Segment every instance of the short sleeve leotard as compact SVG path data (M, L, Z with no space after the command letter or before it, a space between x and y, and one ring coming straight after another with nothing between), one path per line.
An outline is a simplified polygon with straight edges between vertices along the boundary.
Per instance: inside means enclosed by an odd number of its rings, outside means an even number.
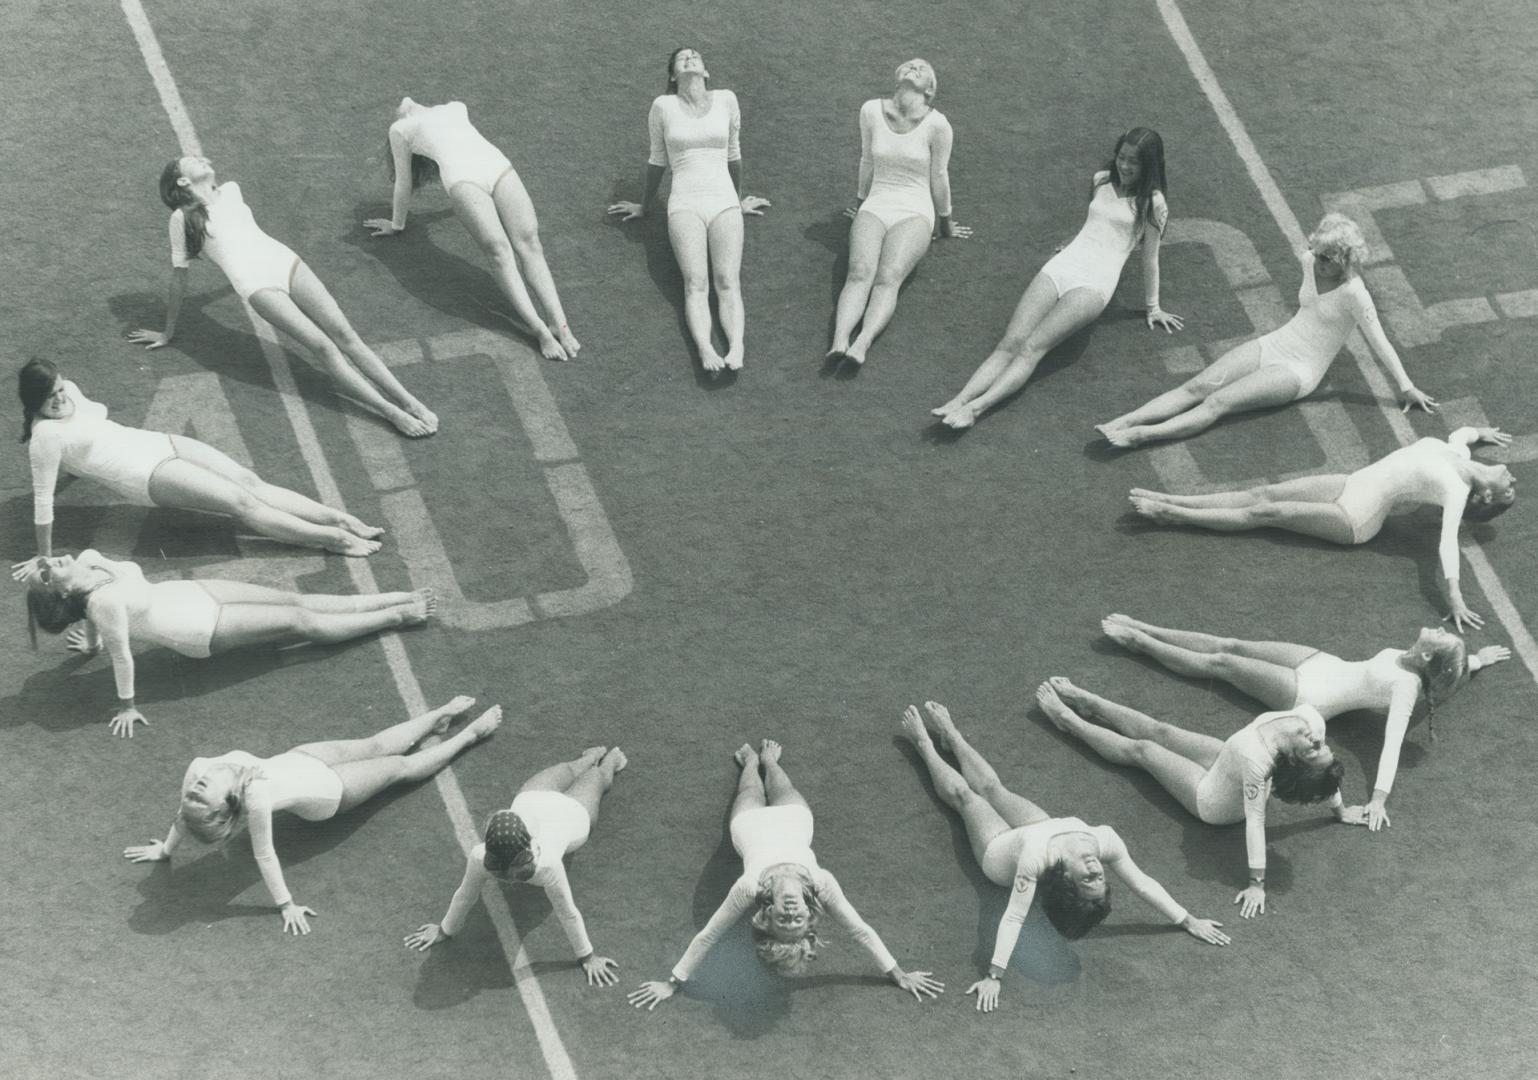
M1421 689L1420 676L1400 665L1402 650L1384 649L1367 661L1349 662L1327 653L1319 652L1305 660L1296 670L1297 689L1295 705L1310 705L1327 719L1355 710L1370 710L1387 713L1385 737L1374 787L1386 793L1392 789L1402 742Z
M149 481L158 467L177 453L169 434L127 427L108 419L107 406L86 398L75 383L65 379L64 388L67 399L75 405L71 414L60 419L36 418L28 448L32 476L35 525L47 525L54 521L54 497L60 470L101 483L135 505L155 506L149 494Z
M1200 781L1197 790L1198 816L1205 823L1216 825L1234 824L1245 820L1246 791L1262 796L1269 794L1275 759L1261 738L1260 729L1276 719L1295 715L1305 720L1320 740L1325 737L1324 719L1314 707L1304 704L1289 710L1262 713L1249 724L1225 741L1217 759ZM1263 804L1263 796L1256 799Z
M894 132L885 116L882 99L867 100L861 108L862 148L868 144L868 160L862 160L861 175L869 168L872 177L869 191L861 194L860 211L872 213L888 228L914 216L922 217L933 230L936 215L931 186L932 139L936 130L949 122L938 110L931 108L912 129L904 133Z
M490 195L503 175L512 169L509 159L472 125L464 102L454 101L442 105L427 107L392 124L391 131L404 136L410 152L430 158L437 164L441 183L445 191L450 191L461 182L473 183Z
M221 606L202 585L193 580L173 580L150 583L137 563L107 559L92 548L80 553L75 562L99 569L103 582L86 602L88 615L97 593L123 606L127 613L129 639L161 645L183 655L195 658L208 658ZM120 685L120 697L132 697L131 689Z
M261 230L244 200L238 183L230 181L216 187L216 197L207 207L207 225L202 250L226 275L235 291L243 300L262 289L275 288L288 293L299 258L293 251ZM169 232L173 267L185 268L189 265L183 211L179 208L171 214Z
M895 968L897 963L874 930L861 917L845 897L834 875L820 868L810 845L814 831L811 810L799 804L750 809L733 817L730 828L733 845L743 861L744 870L717 911L694 939L671 973L681 981L687 980L709 950L736 921L755 907L764 873L776 866L789 864L803 868L809 875L823 908L841 923L872 958L883 974Z
M1373 302L1361 278L1353 275L1323 295L1318 292L1315 276L1315 259L1307 253L1302 256L1302 280L1298 296L1299 309L1290 321L1258 340L1261 366L1283 368L1295 376L1298 386L1294 400L1307 396L1317 388L1353 327L1360 325L1365 328L1376 320Z
M1113 185L1104 171L1097 173L1085 223L1073 240L1044 265L1041 272L1055 285L1059 298L1075 288L1088 288L1097 292L1107 304L1114 293L1122 270L1136 243L1136 214L1134 197L1118 197ZM1153 198L1152 212L1158 221L1167 214L1163 193L1156 191Z
M672 184L667 214L693 213L708 227L718 214L741 206L727 163L740 159L740 113L736 96L731 90L710 90L707 112L697 117L688 112L682 99L674 94L663 94L653 101L648 119L650 142L649 164L671 168Z
M982 869L991 882L1011 889L1011 897L999 926L991 965L1006 969L1032 902L1038 878L1062 857L1052 846L1057 838L1073 834L1088 835L1094 842L1103 865L1123 875L1136 893L1175 923L1182 922L1189 914L1161 885L1141 872L1127 872L1131 862L1125 844L1110 826L1090 826L1077 817L1047 819L1003 832L990 841L983 855Z

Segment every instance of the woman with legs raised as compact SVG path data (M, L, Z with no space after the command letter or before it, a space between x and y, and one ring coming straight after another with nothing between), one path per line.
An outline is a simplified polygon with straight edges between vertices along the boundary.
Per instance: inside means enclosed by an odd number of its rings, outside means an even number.
M40 556L12 566L12 577L26 586L29 630L35 648L37 627L52 635L66 631L69 650L92 656L104 647L112 661L118 701L110 722L112 733L132 738L135 723L149 723L135 705L135 667L131 647L135 640L162 645L186 657L203 658L251 645L336 644L378 631L423 624L437 609L431 590L367 595L299 594L242 582L213 579L148 581L136 562L109 559L90 548L79 555Z
M39 555L51 556L55 493L60 471L98 481L132 503L207 512L232 517L257 534L278 541L353 556L365 556L377 551L383 530L288 489L269 483L212 446L190 437L127 427L108 419L107 407L87 397L49 361L33 358L18 372L18 392L23 408L22 442L27 444L32 477L36 544Z
M734 755L741 771L730 814L732 845L743 861L744 869L725 900L692 942L666 981L647 981L627 996L632 1006L651 1009L674 995L727 930L749 911L754 951L760 963L781 976L805 974L821 943L818 928L824 912L839 920L890 981L920 1000L943 993L943 986L926 971L904 972L874 931L847 900L834 876L820 866L811 848L813 817L809 806L780 765L781 745L766 738L757 752L746 743Z
M158 331L140 329L130 332L128 339L152 349L168 344L175 334L191 259L205 253L224 272L238 296L267 321L290 336L321 364L337 390L411 437L431 435L438 429L438 418L410 393L358 335L324 284L294 252L258 227L237 183L217 184L213 167L205 157L186 156L170 162L161 173L159 188L162 200L171 210L169 229L172 264L165 329Z
M124 856L134 862L168 861L183 838L189 834L205 843L223 845L242 823L250 829L252 849L265 886L282 916L284 931L302 935L310 933L308 920L316 911L292 899L273 845L273 814L284 810L308 821L323 821L348 811L394 785L423 781L446 767L459 752L489 737L501 723L501 706L491 708L456 733L427 748L412 749L429 736L445 736L453 720L474 706L474 698L460 696L439 708L365 738L307 743L265 760L238 749L214 758L195 758L184 775L177 815L166 838L124 848Z
M1471 656L1461 637L1441 628L1423 628L1408 649L1384 648L1369 660L1352 662L1308 646L1276 641L1251 641L1155 626L1115 613L1102 622L1103 633L1126 648L1155 660L1172 671L1195 679L1220 679L1274 710L1290 710L1305 705L1315 708L1327 721L1349 711L1368 710L1386 715L1384 739L1372 795L1366 807L1369 830L1376 831L1391 824L1385 807L1396 773L1401 747L1417 702L1424 696L1430 709L1429 716L1477 671L1510 658L1509 648L1489 645Z
M1290 803L1313 803L1328 800L1338 822L1366 825L1365 807L1344 807L1338 790L1344 770L1325 741L1325 723L1317 710L1307 704L1288 711L1263 713L1225 741L1166 723L1081 689L1062 677L1054 677L1038 687L1037 702L1056 727L1078 738L1111 764L1142 768L1203 823L1217 825L1244 823L1249 873L1248 885L1234 899L1245 919L1265 912L1266 806L1271 793Z
M617 981L615 960L597 954L572 895L563 858L584 845L598 817L600 802L628 761L620 748L591 747L576 759L541 770L522 785L509 808L493 813L486 827L483 841L470 851L462 879L441 922L425 924L405 938L406 947L423 951L459 932L488 879L496 879L542 887L591 986L611 986Z
M1107 869L1116 874L1144 901L1200 941L1221 946L1231 942L1221 923L1192 916L1133 861L1124 843L1111 826L1090 826L1077 817L1053 818L1033 802L1007 789L984 757L959 733L946 707L933 701L925 703L925 715L910 705L903 715L902 731L919 752L940 798L962 817L974 856L990 882L1011 889L1010 901L1000 921L988 973L966 991L977 996L977 1010L991 1013L998 1005L1002 979L1033 900L1039 896L1043 910L1055 928L1072 941L1083 937L1109 913L1111 906ZM959 762L959 771L940 756L935 740Z
M528 192L507 157L472 125L463 101L434 106L417 103L408 96L401 100L389 132L388 158L393 184L392 217L363 221L376 237L404 232L411 193L433 179L439 180L452 201L455 214L492 263L495 279L521 320L538 341L542 355L549 360L573 360L581 346L571 332L540 241L536 213ZM531 299L526 276L547 316L543 319Z

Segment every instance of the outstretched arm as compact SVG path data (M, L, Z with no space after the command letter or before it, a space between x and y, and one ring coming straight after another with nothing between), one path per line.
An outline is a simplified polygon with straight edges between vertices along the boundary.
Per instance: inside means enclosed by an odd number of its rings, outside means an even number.
M1396 351L1386 336L1372 300L1363 286L1352 294L1354 319L1380 363L1388 370L1396 383L1403 411L1407 412L1413 405L1429 413L1437 411L1438 405L1436 401L1416 388L1410 379Z
M181 307L185 296L189 257L186 250L184 215L180 209L170 214L169 237L172 253L172 267L167 285L167 311L163 330L159 332L143 328L130 331L127 337L131 342L144 345L148 349L160 348L169 343L175 335Z
M245 810L252 848L262 879L275 905L279 908L283 919L284 931L298 935L306 935L311 931L306 917L316 915L315 911L294 901L289 891L273 843L272 808L258 778L247 785L245 796Z
M1139 868L1123 844L1117 853L1101 852L1106 864L1142 899L1172 922L1200 940L1210 944L1222 946L1230 943L1230 937L1221 931L1221 923L1211 920L1196 918L1174 899L1161 884Z
M610 205L606 212L611 215L622 215L621 222L642 218L651 210L669 161L666 148L665 123L661 98L654 101L648 116L648 126L650 149L642 199L639 203L627 201L619 201Z
M934 997L943 991L943 984L931 978L928 971L904 972L874 929L865 922L847 899L836 879L831 873L824 872L818 879L818 895L826 910L838 920L858 943L869 953L879 970L896 985L922 1002L924 996Z
M1250 918L1265 911L1266 836L1265 831L1266 804L1269 793L1269 784L1249 777L1244 782L1245 839L1249 871L1248 886L1236 896L1234 903L1239 904L1241 917Z
M618 980L615 971L618 965L614 960L597 954L587 934L583 918L574 901L564 865L558 864L554 867L552 880L544 885L544 891L591 986L610 986Z
M646 1007L649 1011L675 994L688 979L704 956L735 922L753 906L756 893L755 883L740 877L705 927L696 934L682 958L675 965L666 981L655 980L644 982L626 997L635 1008Z
M374 236L384 236L405 231L409 204L412 192L412 164L409 140L398 121L389 128L389 143L392 160L394 178L390 219L369 219L364 222L365 227L371 229Z
M121 737L133 737L135 723L149 723L135 705L135 667L130 645L128 612L110 585L97 590L88 605L88 618L91 628L86 631L87 645L93 630L112 662L118 702L110 721L111 732Z
M483 884L491 875L484 868L482 861L483 847L477 845L467 858L463 877L452 898L447 912L440 923L425 924L404 938L406 947L423 951L457 933L461 929L470 910L480 897Z
M1439 567L1442 575L1446 600L1454 627L1461 633L1467 627L1476 629L1483 626L1483 617L1469 609L1462 596L1460 587L1461 559L1458 542L1458 533L1467 501L1469 488L1459 482L1449 482L1444 491L1438 549Z
M967 238L971 236L971 228L957 223L952 219L953 203L948 167L953 147L954 134L950 124L941 117L941 122L936 125L931 136L930 171L930 183L931 195L936 212L939 237L945 238Z
M997 929L994 950L986 977L973 983L966 991L967 995L976 994L978 1011L991 1012L997 1007L1001 989L1001 979L1014 950L1034 896L1037 879L1020 870L1014 880L1010 898Z
M1183 318L1164 311L1160 304L1161 281L1160 268L1160 252L1163 233L1168 222L1169 212L1162 192L1155 192L1150 208L1149 219L1144 225L1142 237L1142 266L1145 290L1145 319L1149 328L1162 327L1170 334L1183 328Z
M177 819L174 819L165 840L153 840L145 845L130 845L124 849L124 857L134 862L148 862L169 861L175 849L179 844L182 837Z
M33 487L34 523L36 554L51 557L54 514L54 500L62 458L62 448L50 429L51 425L44 425L40 431L36 425L27 447Z

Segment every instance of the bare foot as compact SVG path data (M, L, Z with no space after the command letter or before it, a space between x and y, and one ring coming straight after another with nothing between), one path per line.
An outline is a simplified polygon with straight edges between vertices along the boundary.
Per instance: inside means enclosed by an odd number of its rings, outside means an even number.
M1120 448L1127 449L1139 447L1147 440L1141 429L1134 427L1123 427L1102 432L1110 445Z
M1110 443L1113 433L1122 426L1119 421L1114 420L1101 424L1094 425L1094 429L1098 432Z
M826 353L823 359L825 363L840 363L849 358L847 351L847 346L841 348L836 345Z
M348 557L367 557L378 551L381 545L377 540L367 539L344 530L338 530L338 538L329 550Z
M868 346L862 346L858 342L850 346L845 352L846 357L856 365L862 365L865 363Z
M477 742L490 737L500 726L503 720L503 711L501 705L496 705L487 710L469 724L465 730L474 737Z
M903 734L917 747L922 748L923 744L930 741L930 735L916 706L908 705L904 712L900 724Z
M1135 511L1142 516L1157 522L1170 522L1169 508L1167 505L1145 497L1133 495L1129 497Z
M403 434L412 438L419 438L428 436L434 433L436 427L423 419L398 408L393 408L391 412L387 414L387 419Z
M942 704L932 701L926 701L925 708L927 714L926 724L931 732L936 736L941 747L948 750L952 747L952 736L958 733L947 708Z
M717 372L723 369L725 362L721 356L714 351L713 347L702 352L701 357L701 362L705 371L710 372Z
M1067 677L1054 676L1049 678L1048 683L1057 694L1069 707L1087 716L1093 716L1095 712L1094 705L1095 695L1073 684Z
M959 408L963 403L959 396L948 401L944 404L929 411L932 415L943 418L945 416Z
M947 426L956 430L965 430L971 428L976 423L976 411L970 403L959 407L945 414L942 418L942 422Z
M739 345L730 349L721 361L727 369L735 371L741 370L743 366L745 351L743 346Z
M734 753L734 760L744 771L751 767L756 767L758 760L758 755L749 743L745 743Z
M565 361L569 359L568 353L562 345L546 327L538 336L539 346L541 354L544 359L555 361Z
M438 715L432 730L432 734L443 735L448 729L454 720L468 711L475 703L476 698L466 695L459 695L435 711Z
M1140 633L1135 627L1131 625L1126 616L1112 615L1102 620L1101 627L1103 633L1110 639L1126 648L1136 651L1141 651L1138 647L1138 640Z
M585 749L579 756L578 760L585 768L594 765L600 762L607 752L608 748L604 746L595 746Z
M436 613L436 596L431 588L415 591L412 600L402 606L402 625L413 626L423 624Z
M339 516L338 523L340 527L358 537L371 540L376 539L384 534L385 530L381 527L369 526L353 515L343 512Z
M777 741L770 739L764 739L761 743L759 756L763 763L767 765L775 764L782 755L782 746Z
M608 770L611 776L620 772L628 765L628 759L621 749L614 747L609 749L600 763L600 767Z
M416 398L409 398L406 403L407 411L428 425L432 433L436 433L439 428L439 417Z
M1074 722L1084 722L1060 697L1058 683L1068 683L1063 677L1054 677L1038 686L1036 694L1038 705L1059 730L1072 733Z
M563 324L559 329L558 338L568 357L574 359L581 350L581 344L573 335L567 326Z

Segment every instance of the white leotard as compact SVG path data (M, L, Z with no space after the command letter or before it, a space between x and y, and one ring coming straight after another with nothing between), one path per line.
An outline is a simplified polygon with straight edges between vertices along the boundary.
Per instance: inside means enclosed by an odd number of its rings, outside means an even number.
M710 90L708 108L702 117L689 115L681 98L672 93L656 97L649 112L650 164L672 169L672 186L668 203L668 214L694 213L708 226L719 213L741 205L726 163L740 159L740 112L736 96L731 90Z
M1111 181L1098 182L1109 173L1103 171L1095 174L1096 182L1084 225L1071 242L1044 265L1041 272L1053 282L1059 297L1076 288L1093 288L1106 303L1114 293L1123 267L1136 243L1136 213L1134 197L1118 197ZM1151 211L1154 222L1161 226L1167 220L1168 212L1163 193L1156 190L1152 200Z
M1093 839L1103 866L1119 875L1136 893L1173 922L1182 923L1189 914L1159 883L1135 867L1120 836L1110 826L1090 826L1076 817L1048 819L1001 833L988 843L982 862L983 872L993 884L1012 888L1011 897L998 927L992 965L1001 969L1007 967L1032 902L1038 878L1063 856L1053 843L1060 837L1081 833Z
M207 226L202 250L226 275L237 294L244 300L263 288L276 288L287 293L300 259L293 251L261 230L244 200L238 183L230 181L216 187L216 196L207 207ZM190 261L187 253L183 210L178 209L171 214L169 230L173 267L187 267Z
M32 474L35 524L46 525L54 522L54 497L60 470L99 482L130 502L145 506L155 505L149 494L149 481L160 464L177 454L170 434L127 427L107 419L107 406L86 398L73 381L64 380L65 395L75 405L72 414L59 420L39 417L34 421L28 450Z
M427 107L392 124L390 130L391 136L402 135L410 152L430 158L437 164L443 189L447 192L460 182L473 183L491 195L500 177L512 168L509 159L474 127L463 102L453 101L442 105Z
M519 792L510 807L525 823L535 851L535 872L525 882L543 889L575 955L582 959L594 951L581 914L574 901L563 859L586 843L591 829L591 819L582 804L564 793L546 790ZM454 934L461 928L485 881L493 876L484 869L485 846L483 842L473 848L468 859L466 878L455 894L441 925L445 933Z
M914 216L922 217L933 229L936 216L931 184L932 140L949 124L944 115L932 107L909 132L894 132L885 116L883 99L868 100L861 106L860 123L862 138L861 177L870 177L869 190L858 192L862 200L858 210L874 214L888 228Z
M813 817L808 807L796 805L754 808L738 814L731 821L732 844L743 861L744 871L705 927L695 937L671 973L680 981L686 981L712 946L743 916L756 907L762 875L770 868L789 862L807 870L823 909L839 921L872 958L883 974L895 968L897 963L874 930L861 917L845 897L834 875L819 867L810 846L813 833Z
M258 868L275 905L281 907L291 900L272 841L272 814L283 810L310 821L326 820L335 815L344 792L342 779L331 767L303 751L293 750L265 760L244 751L233 751L217 757L193 759L181 785L184 793L210 769L225 767L256 771L244 788L243 807ZM168 855L180 839L180 829L174 826L165 846Z
M1396 511L1422 505L1440 505L1453 508L1460 518L1471 487L1457 469L1457 460L1469 460L1471 456L1468 446L1428 437L1399 449L1349 475L1336 501L1351 527L1354 542L1362 543L1376 535L1388 515Z
M1392 789L1401 747L1415 705L1421 693L1421 681L1418 675L1400 665L1403 650L1384 649L1367 661L1349 662L1327 653L1317 652L1296 668L1297 691L1294 705L1312 705L1326 720L1350 711L1369 710L1387 713L1387 724L1374 787L1387 793Z
M1366 335L1382 334L1371 297L1361 277L1353 275L1325 294L1318 293L1315 277L1315 260L1310 252L1302 256L1302 281L1298 295L1299 310L1288 323L1258 339L1260 353L1259 366L1279 367L1293 373L1299 385L1294 399L1304 397L1317 388L1353 327L1361 327Z
M1319 739L1325 738L1324 718L1311 705L1300 705L1293 709L1263 713L1225 741L1217 759L1200 781L1197 791L1198 815L1203 822L1216 825L1236 824L1257 809L1262 814L1271 790L1271 775L1275 765L1275 756L1261 739L1260 729L1274 720L1295 715L1305 720Z

